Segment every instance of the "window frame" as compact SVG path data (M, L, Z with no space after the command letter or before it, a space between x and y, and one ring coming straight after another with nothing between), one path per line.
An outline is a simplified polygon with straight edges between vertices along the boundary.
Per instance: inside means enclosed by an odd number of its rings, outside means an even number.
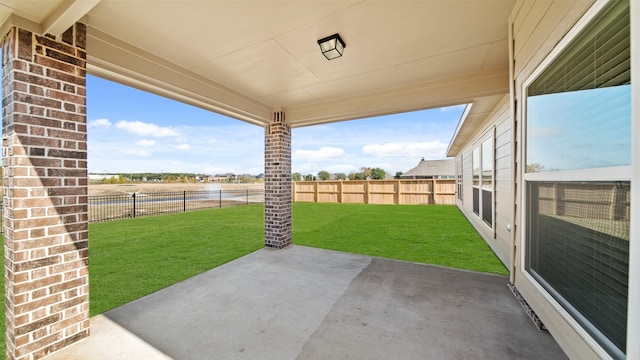
M486 133L472 150L472 191L473 195L472 202L472 211L474 215L480 219L482 223L492 230L495 228L495 173L496 169L495 158L495 130L493 127L487 134ZM484 147L487 142L490 142L490 160L491 164L490 177L490 187L485 188L484 175L484 168L483 164L484 160ZM489 191L491 194L491 208L490 206L491 219L490 223L485 220L485 206L483 193ZM475 180L476 152L478 155L478 167L479 171L478 184L475 184ZM477 192L478 203L476 204L476 190ZM477 205L478 212L475 211Z
M519 171L521 176L520 199L523 209L520 213L520 228L519 233L522 245L520 249L520 270L525 277L543 297L595 352L603 359L614 359L603 347L574 317L527 269L528 243L528 231L529 205L527 197L529 182L546 181L560 182L567 181L584 181L588 182L609 181L630 181L633 189L633 169L634 161L632 153L631 164L622 166L528 173L525 166L520 167ZM527 158L527 110L528 88L559 56L588 26L595 17L609 4L611 0L597 0L576 23L525 79L520 88L522 97L520 113L522 122L521 141L521 149L519 158L520 164L526 164ZM629 273L631 278L633 253L629 252ZM634 222L631 221L630 243L634 241ZM627 349L632 344L628 341L631 337L629 325L627 327ZM632 136L631 143L631 149L637 146L638 140ZM634 81L632 76L632 109L633 107ZM631 120L633 129L634 114L632 111ZM632 306L631 298L628 298L628 307ZM633 19L633 10L630 15ZM629 324L632 318L628 318ZM634 69L632 63L632 74Z

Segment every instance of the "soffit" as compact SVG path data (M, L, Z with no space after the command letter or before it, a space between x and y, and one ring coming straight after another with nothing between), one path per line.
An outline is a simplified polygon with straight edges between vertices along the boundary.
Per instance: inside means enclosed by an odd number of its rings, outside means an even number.
M95 3L83 19L88 25L88 68L91 73L257 124L269 123L273 109L285 109L288 121L292 127L464 103L480 97L508 92L508 18L515 0L419 1L143 1L90 0ZM14 4L28 4L14 12L34 22L46 22L61 2L51 1L40 7L33 6L37 1L0 0L0 14ZM328 61L320 54L316 39L339 32L347 44L343 58ZM81 4L85 0L66 0L65 3Z
M456 130L450 142L446 155L449 157L456 157L463 149L473 138L476 134L480 125L484 123L489 117L493 115L501 101L507 102L508 98L507 94L497 94L499 95L488 96L475 99L469 103L470 109L463 113Z
M33 0L4 0L0 2L0 19L4 22L10 15L14 14L35 23L44 23L48 16L57 8L62 4L63 0L53 0L49 1Z

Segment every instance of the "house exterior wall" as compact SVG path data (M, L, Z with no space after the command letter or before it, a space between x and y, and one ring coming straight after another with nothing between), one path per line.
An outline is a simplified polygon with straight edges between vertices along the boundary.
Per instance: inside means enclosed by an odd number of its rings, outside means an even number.
M514 242L514 270L512 280L519 291L569 357L577 359L599 359L608 357L584 331L579 328L561 308L555 306L539 285L524 273L523 229L522 184L522 176L524 165L523 153L524 135L522 129L524 113L523 102L523 84L568 32L593 4L596 1L557 1L551 2L535 1L519 1L514 8L510 22L512 27L513 45L512 61L513 67L513 88L511 101L515 106L515 118L513 124L516 134L517 143L513 166L516 170L515 189L515 197L509 201L516 204Z
M512 216L511 188L512 184L511 165L512 122L510 116L509 97L505 96L487 117L461 151L463 164L463 200L457 200L457 205L475 228L481 235L494 252L507 268L511 269L511 233L507 229L507 225L512 224ZM494 186L493 227L489 227L480 217L473 212L473 171L472 152L487 138L493 138L493 182Z
M523 93L524 84L580 19L595 5L601 4L594 1L518 1L510 18L510 33L511 93L499 103L476 130L457 155L458 160L462 159L462 199L457 199L457 205L497 255L511 272L511 280L545 326L571 359L605 359L610 357L591 336L557 304L535 280L524 271L523 210L523 195L522 190L524 166L523 152L524 138L522 127L525 112ZM472 151L494 132L494 198L493 229L488 226L473 211L473 168ZM639 292L630 279L638 278L636 260L638 231L631 227L630 265L628 339L632 339L638 331L638 308L632 297ZM638 358L640 351L636 341L627 340L627 358ZM634 97L632 120L637 130L640 110ZM639 20L638 5L634 16L632 7L632 23ZM640 168L637 155L633 162L636 169ZM637 28L632 38L637 38Z

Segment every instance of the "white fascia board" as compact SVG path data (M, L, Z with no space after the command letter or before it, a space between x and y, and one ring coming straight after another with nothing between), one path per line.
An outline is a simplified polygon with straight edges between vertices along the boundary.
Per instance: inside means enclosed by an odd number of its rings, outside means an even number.
M64 0L59 7L58 7L43 21L42 28L43 33L47 35L47 33L59 36L81 19L94 7L102 0Z
M273 111L271 107L256 101L221 85L160 58L88 26L87 31L87 68L89 73L110 80L163 96L253 124L263 126L270 123Z
M457 152L452 154L451 149L452 147L457 138L458 134L469 114L473 105L473 103L468 103L465 107L465 108L461 116L450 142L446 151L446 155L450 157L455 156L457 156Z
M377 93L360 95L352 98L336 99L313 105L289 108L287 112L287 119L292 127L299 127L339 121L351 120L383 115L470 103L472 99L487 96L508 93L508 67L496 69L424 83L416 84Z
M42 26L36 22L29 20L14 14L11 14L0 26L0 36L4 36L10 31L12 27L16 27L25 30L38 34L42 34Z

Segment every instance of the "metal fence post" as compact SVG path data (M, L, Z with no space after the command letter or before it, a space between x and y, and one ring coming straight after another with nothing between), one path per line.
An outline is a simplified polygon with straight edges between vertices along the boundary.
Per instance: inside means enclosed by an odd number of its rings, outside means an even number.
M220 188L219 193L219 208L223 207L222 206L222 191Z
M133 212L132 217L135 218L136 214L136 195L135 191L132 195L133 201Z
M249 189L246 189L246 205L250 204L249 203Z
M186 212L186 191L183 191L183 212Z

